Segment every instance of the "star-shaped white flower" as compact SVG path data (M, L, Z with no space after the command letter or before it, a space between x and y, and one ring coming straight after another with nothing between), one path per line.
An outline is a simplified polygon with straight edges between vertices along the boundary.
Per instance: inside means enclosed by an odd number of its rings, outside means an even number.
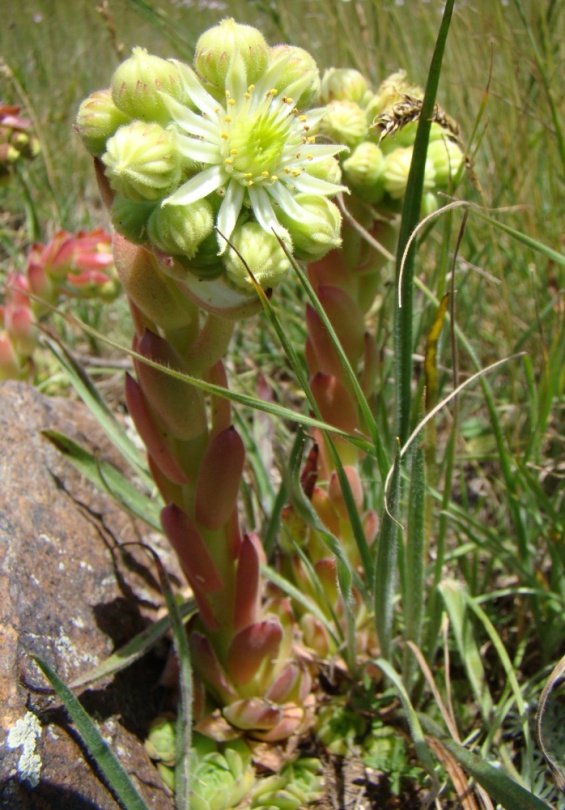
M279 84L289 59L287 55L277 56L255 85L247 86L245 70L235 58L226 78L225 100L221 104L203 86L195 72L182 63L176 63L183 76L186 92L195 108L195 112L167 95L163 95L172 118L177 127L176 142L179 152L203 168L162 202L165 206L193 203L217 191L223 198L217 216L216 224L223 250L234 229L243 207L248 206L262 228L283 238L289 234L277 218L277 211L284 211L289 218L305 223L314 216L296 201L295 196L300 193L332 196L346 188L308 172L310 168L345 149L342 145L315 143L314 129L326 112L322 107L301 114L296 108L290 93L296 98L307 88L311 78L304 76L279 92L272 88Z

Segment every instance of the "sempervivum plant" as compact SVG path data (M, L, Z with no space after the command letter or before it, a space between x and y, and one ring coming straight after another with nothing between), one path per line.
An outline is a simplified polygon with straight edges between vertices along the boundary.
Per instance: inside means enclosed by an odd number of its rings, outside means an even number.
M139 48L116 70L109 89L95 92L81 104L76 127L90 153L100 159L112 202L112 218L115 229L132 242L151 247L161 259L161 270L207 308L239 316L239 307L255 296L247 268L268 289L283 279L290 267L286 250L302 259L316 259L340 244L340 214L329 198L341 190L339 166L334 156L346 147L317 140L325 108L311 108L320 85L317 66L307 51L289 46L269 47L258 30L227 19L199 37L192 67L174 59L160 59Z
M151 471L165 503L160 517L163 529L177 553L200 610L188 629L196 681L194 713L198 730L225 741L241 734L265 742L282 741L311 727L314 710L311 673L295 653L296 627L289 599L278 595L265 602L261 573L262 549L259 538L240 529L238 500L245 460L244 444L231 423L231 404L226 398L206 395L181 375L226 388L223 359L236 319L251 314L260 304L248 271L266 289L282 281L291 263L288 255L315 261L340 244L340 213L329 198L340 190L339 145L316 142L323 109L309 109L319 89L318 69L308 53L290 46L269 47L258 30L227 20L200 36L192 66L153 56L139 48L115 71L110 88L92 94L80 107L76 128L95 159L100 187L115 226L114 249L117 270L130 302L136 334L133 341L135 374L126 379L127 406L147 449Z

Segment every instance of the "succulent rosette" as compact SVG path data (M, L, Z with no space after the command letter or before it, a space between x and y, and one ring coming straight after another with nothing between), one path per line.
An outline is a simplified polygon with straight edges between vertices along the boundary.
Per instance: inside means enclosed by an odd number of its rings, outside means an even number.
M82 103L75 126L88 150L102 162L107 194L112 200L112 225L128 240L156 251L161 272L173 277L183 292L209 311L234 317L256 297L249 271L264 288L272 288L286 276L293 253L302 260L317 259L340 244L341 216L330 198L346 188L340 184L340 170L335 156L348 147L318 137L326 107L311 108L320 86L318 68L310 55L300 48L282 45L269 47L259 31L228 18L199 37L192 67L175 59L161 59L138 47L116 71L109 90L97 91Z

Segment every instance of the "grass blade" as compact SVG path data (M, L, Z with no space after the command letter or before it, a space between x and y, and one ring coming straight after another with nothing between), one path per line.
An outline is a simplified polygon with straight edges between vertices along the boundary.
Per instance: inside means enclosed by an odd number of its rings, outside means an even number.
M129 642L106 659L103 663L76 679L69 685L69 689L76 689L90 685L101 679L115 674L126 668L142 657L170 630L171 621L169 616L165 616L153 623ZM178 607L183 623L186 623L196 610L196 605L192 599Z
M109 494L121 506L159 532L162 532L159 515L162 504L159 496L154 493L150 499L130 482L122 473L109 463L95 457L83 447L65 435L53 430L45 430L41 433L87 478L101 490Z
M412 372L412 356L414 272L415 246L411 246L406 256L401 280L400 273L402 257L408 242L419 221L430 130L445 47L455 0L447 0L431 63L415 140L400 228L397 256L397 265L396 278L399 295L402 301L402 306L395 307L394 341L396 392L396 433L402 445L406 441L410 428Z
M488 722L493 708L493 702L487 686L486 677L479 648L473 633L473 629L468 616L466 595L462 586L456 581L450 580L443 583L438 587L450 618L451 625L461 660L465 668L468 680L484 720Z
M499 803L506 810L550 810L551 806L514 781L507 773L500 768L494 766L455 741L445 736L434 722L425 716L419 715L420 722L426 732L440 740L442 744L487 792L491 799Z
M38 657L33 658L63 703L82 741L102 773L107 784L126 810L150 810L135 788L128 774L107 744L93 721L89 716L73 693L45 661Z
M422 764L428 772L432 780L433 788L432 793L426 798L425 807L429 807L439 794L439 783L434 769L434 765L429 748L426 742L418 716L411 702L402 679L389 662L380 658L373 661L376 665L380 667L389 680L394 684L404 708L410 729L412 741L419 759Z
M389 658L391 651L393 608L397 574L396 565L398 550L398 535L400 527L397 517L400 498L401 478L400 474L401 468L400 454L398 452L390 476L390 484L388 492L388 504L383 517L377 543L377 552L375 560L374 591L375 623L381 651L383 658Z
M141 478L144 486L148 489L152 489L153 481L147 470L143 456L135 445L128 437L124 429L118 422L103 400L87 375L66 349L63 344L51 335L46 341L49 348L68 377L71 384L106 433L113 446L117 448L128 462L132 465L136 472Z

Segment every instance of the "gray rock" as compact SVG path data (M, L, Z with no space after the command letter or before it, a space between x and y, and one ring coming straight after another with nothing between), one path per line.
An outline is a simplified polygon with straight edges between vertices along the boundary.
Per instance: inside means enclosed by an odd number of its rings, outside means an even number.
M47 685L31 656L39 655L68 683L92 669L154 620L163 603L151 558L135 546L118 553L118 545L148 538L148 530L125 514L108 496L97 491L40 433L47 428L61 431L119 467L120 459L82 403L42 396L31 386L11 382L0 385L0 808L7 810L34 808L112 810L120 806L103 783L56 698L37 691ZM168 810L174 806L142 746L150 720L163 710L166 694L157 686L165 652L164 642L160 651L153 651L123 672L77 693L151 809ZM163 560L170 569L176 563L170 558Z

